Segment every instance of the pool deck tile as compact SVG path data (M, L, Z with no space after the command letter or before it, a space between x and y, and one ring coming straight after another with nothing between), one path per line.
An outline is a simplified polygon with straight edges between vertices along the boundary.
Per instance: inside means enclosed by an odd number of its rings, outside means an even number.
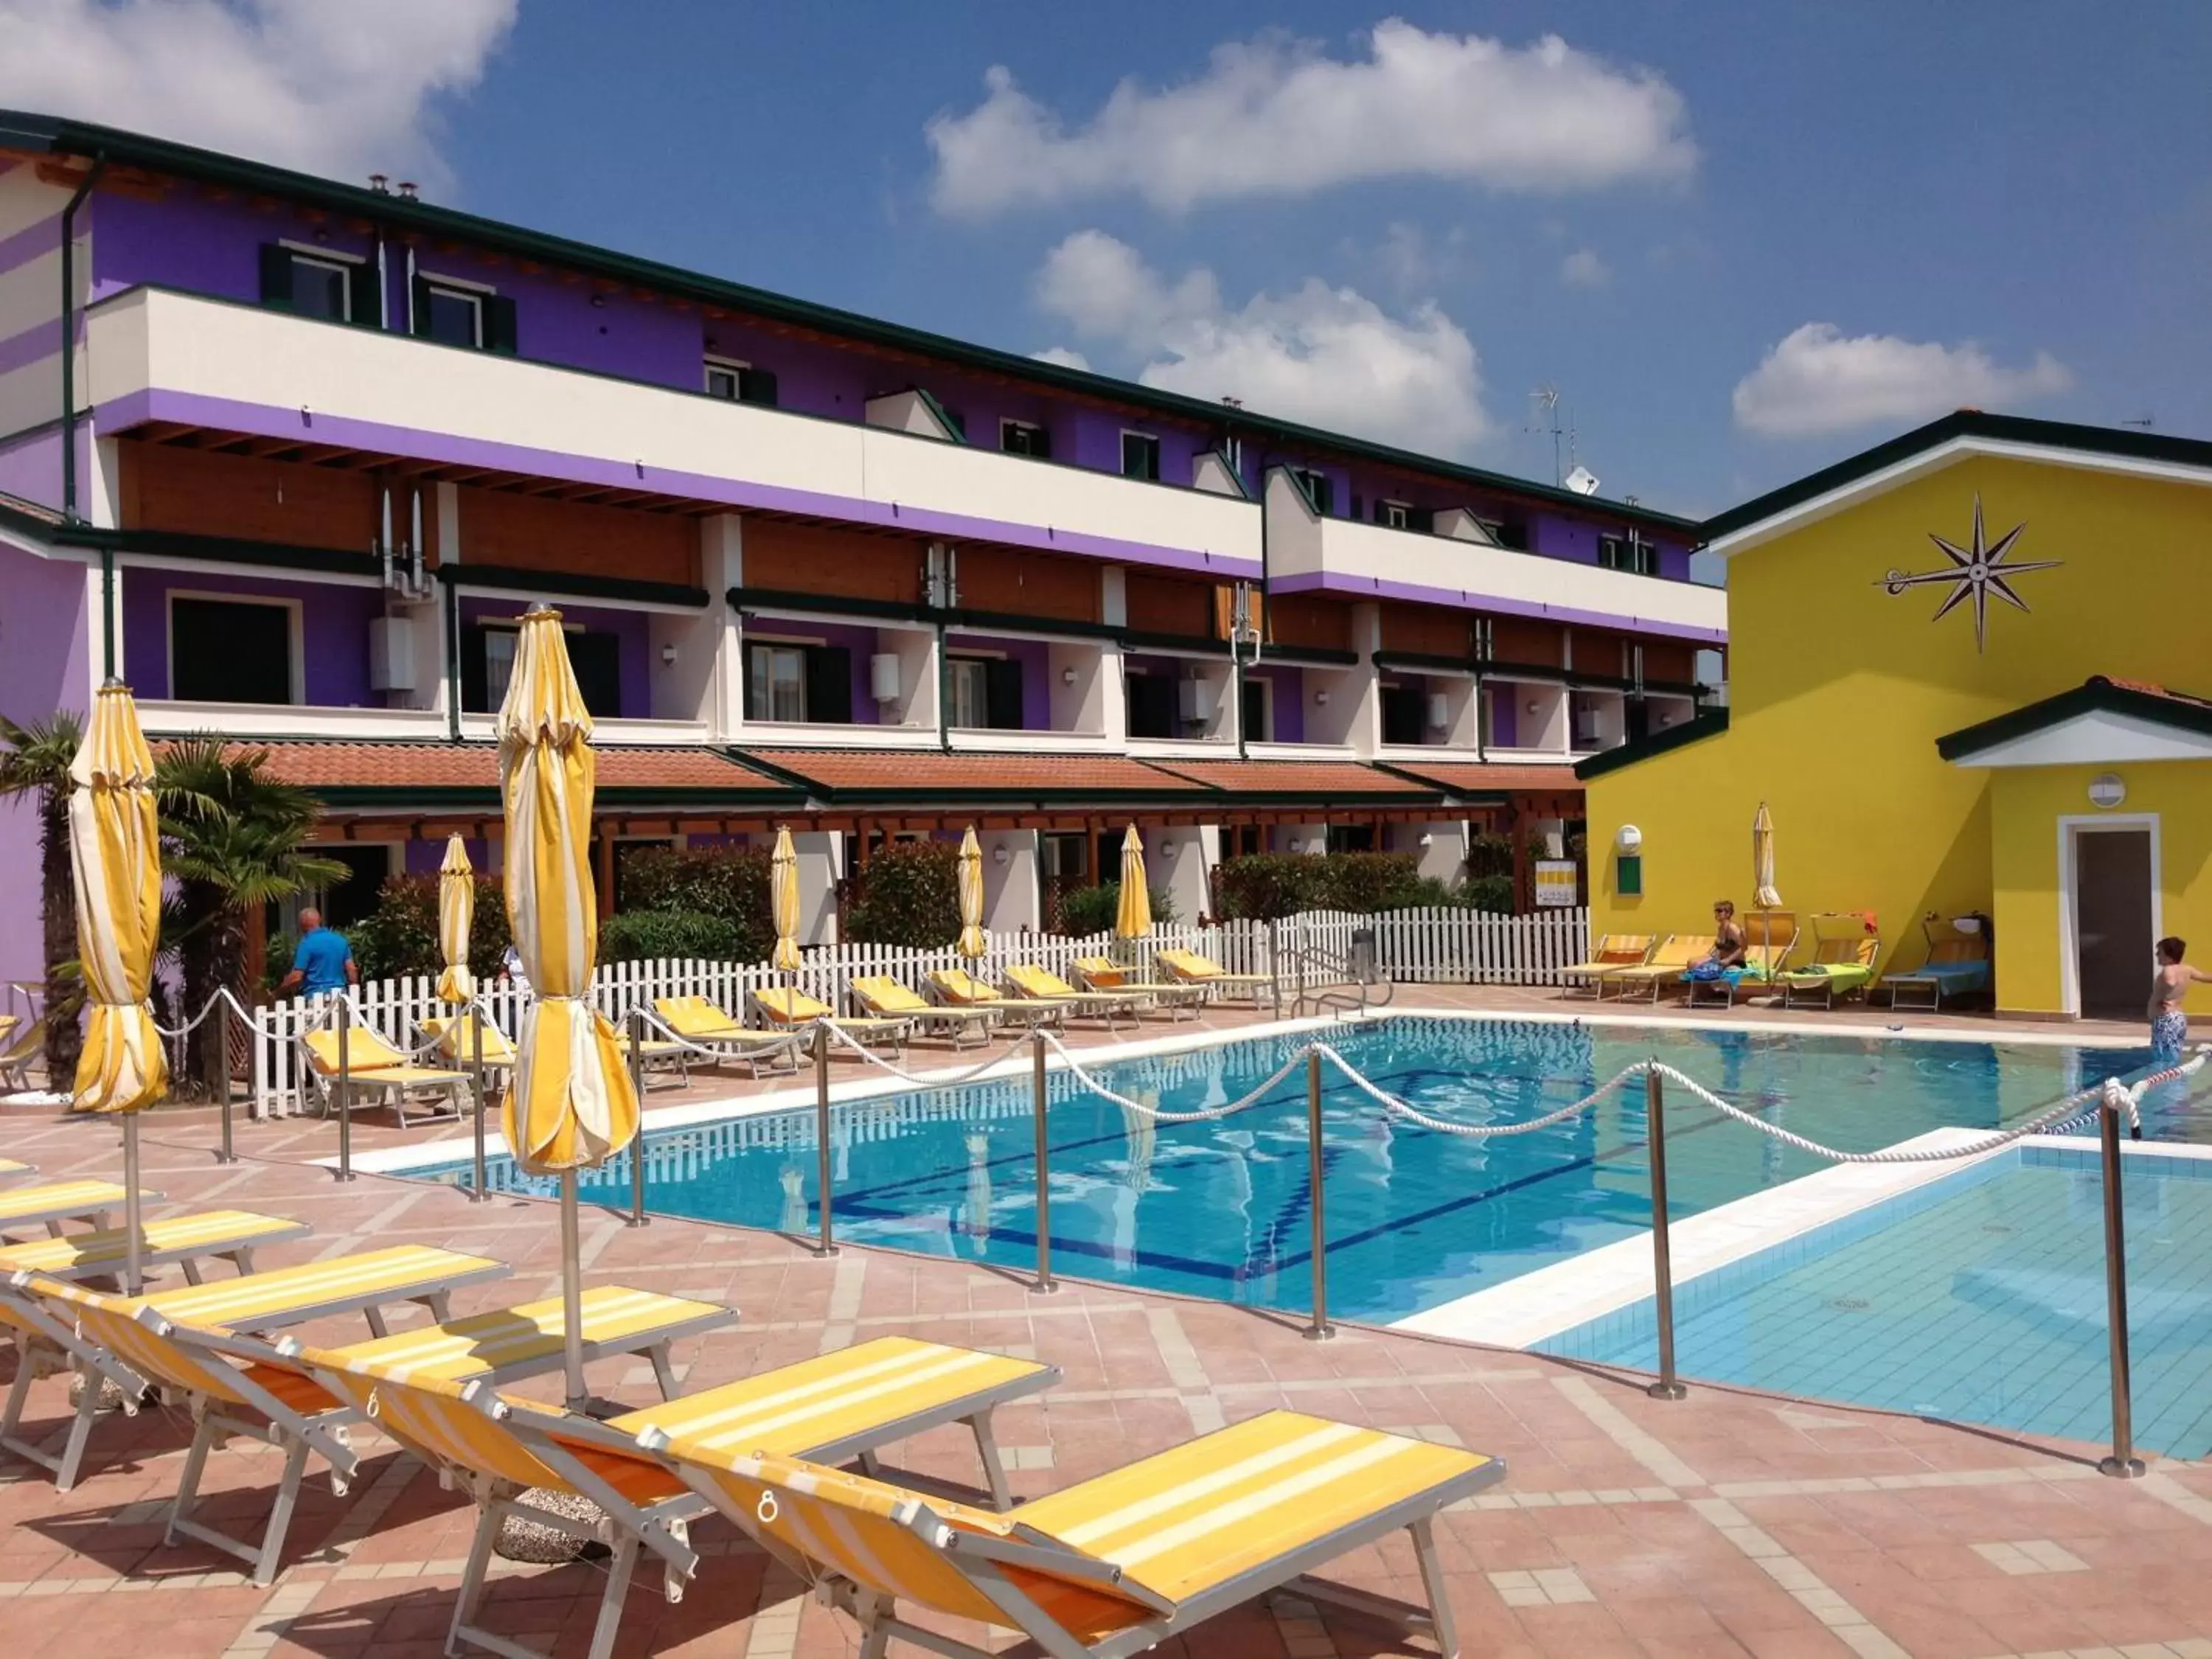
M585 1218L588 1278L731 1301L744 1322L678 1351L688 1387L702 1388L844 1342L898 1332L1038 1356L1064 1367L1063 1389L999 1414L1015 1492L1035 1496L1279 1404L1504 1455L1508 1480L1438 1520L1439 1550L1466 1653L1508 1658L1983 1659L2059 1653L2212 1658L2212 1468L2155 1460L2149 1479L2122 1484L2094 1474L2096 1449L1694 1382L1681 1403L1651 1401L1634 1376L1412 1334L1347 1327L1329 1344L1305 1342L1296 1319L1072 1281L1052 1297L1030 1292L1021 1271L848 1249L829 1261L775 1234L659 1218L640 1231L600 1212ZM86 1478L67 1496L15 1464L0 1491L0 1610L11 1659L57 1659L131 1645L179 1659L410 1659L438 1653L469 1532L469 1510L370 1431L356 1435L367 1461L348 1498L310 1478L277 1583L256 1591L212 1551L159 1547L161 1506L179 1469L186 1431L170 1413L101 1421ZM553 1206L515 1197L471 1205L458 1192L368 1175L343 1186L313 1162L332 1151L330 1127L310 1121L240 1126L240 1164L216 1165L210 1114L165 1109L144 1122L145 1178L174 1210L216 1203L300 1216L316 1233L264 1257L270 1266L386 1243L422 1241L503 1257L517 1275L458 1296L459 1312L540 1294L558 1283ZM700 1523L701 1574L673 1608L643 1573L627 1608L622 1653L849 1659L854 1629L719 1522ZM1286 1603L1242 1610L1159 1651L1216 1659L1351 1659L1424 1651L1338 1610ZM568 1651L587 1632L599 1586L594 1569L498 1566L485 1621L507 1635ZM55 1175L112 1175L119 1158L112 1123L9 1112L5 1148ZM242 1520L259 1512L277 1467L270 1449L232 1444L209 1462L207 1510ZM947 1429L893 1448L888 1463L958 1483L975 1480L973 1446ZM1410 1553L1392 1539L1346 1561L1346 1578L1388 1593L1414 1594ZM51 1435L67 1413L64 1380L33 1385L27 1422ZM1431 1005L1558 1010L1548 995L1425 996ZM364 1120L362 1147L402 1144L395 1131ZM638 1393L627 1363L600 1375L603 1389ZM308 1328L308 1337L353 1336L358 1322Z

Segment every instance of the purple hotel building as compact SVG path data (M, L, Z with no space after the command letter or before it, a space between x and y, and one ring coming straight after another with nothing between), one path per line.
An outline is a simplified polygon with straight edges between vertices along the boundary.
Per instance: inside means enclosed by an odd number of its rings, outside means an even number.
M1696 713L1698 653L1725 646L1725 596L1689 580L1690 522L969 344L433 206L105 128L0 111L0 711L19 720L88 702L109 674L132 684L155 738L211 730L262 749L323 802L328 844L358 872L328 903L343 916L390 870L432 868L446 833L498 834L490 729L521 611L541 599L562 609L602 747L599 848L610 878L623 842L756 836L787 822L800 839L811 937L835 930L834 886L889 836L982 833L994 927L1047 925L1055 886L1096 878L1126 823L1146 832L1153 880L1195 915L1213 862L1243 850L1402 847L1449 876L1476 829L1577 819L1574 760ZM33 821L22 806L0 810L0 978L39 975Z

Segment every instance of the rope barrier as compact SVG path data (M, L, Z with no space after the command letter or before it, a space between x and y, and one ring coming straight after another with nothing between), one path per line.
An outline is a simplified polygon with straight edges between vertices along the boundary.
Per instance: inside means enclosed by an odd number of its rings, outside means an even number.
M960 1073L951 1076L924 1077L916 1074L868 1048L832 1017L821 1022L835 1039L864 1060L902 1080L921 1086L955 1086L975 1080L990 1069L1007 1061L1030 1037L1026 1030L1012 1038L1002 1051Z
M1358 1073L1337 1051L1325 1042L1310 1045L1352 1083L1391 1114L1432 1131L1466 1139L1491 1139L1536 1132L1571 1119L1633 1079L1645 1075L1652 1067L1651 1062L1640 1062L1627 1068L1582 1098L1536 1119L1510 1124L1474 1125L1456 1123L1428 1115L1378 1087Z
M799 1044L799 1033L781 1034L773 1044L764 1043L748 1048L732 1051L703 1046L676 1031L650 1009L640 1006L615 1016L615 1024L624 1028L632 1017L640 1018L647 1029L659 1034L658 1040L675 1043L688 1053L717 1064L733 1058L750 1060L790 1051Z
M251 1026L253 1023L253 1015L227 987L218 987L198 1014L173 1029L161 1026L157 1020L154 1024L157 1034L165 1038L173 1040L181 1039L195 1030L209 1018L221 1004L227 1002Z
M1110 1090L1082 1064L1054 1033L1043 1032L1047 1042L1060 1054L1071 1076L1088 1089L1118 1107L1157 1122L1178 1123L1218 1121L1255 1106L1296 1070L1318 1045L1308 1045L1297 1051L1271 1076L1240 1098L1220 1106L1187 1112L1171 1112Z

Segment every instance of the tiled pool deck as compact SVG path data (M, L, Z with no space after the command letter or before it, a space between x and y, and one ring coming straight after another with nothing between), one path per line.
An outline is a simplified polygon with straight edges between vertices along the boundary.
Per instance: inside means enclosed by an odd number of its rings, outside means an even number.
M773 1235L660 1219L640 1231L587 1212L583 1242L591 1278L726 1300L744 1311L739 1328L678 1351L689 1386L705 1386L863 1337L902 1333L1034 1354L1063 1367L1062 1387L1000 1417L1017 1492L1043 1493L1225 1422L1281 1405L1469 1444L1509 1460L1506 1485L1442 1520L1439 1533L1465 1653L1474 1656L1910 1656L1930 1659L2062 1653L2212 1656L2212 1466L2156 1462L2148 1480L2123 1485L2094 1474L2094 1449L1711 1386L1667 1405L1604 1370L1395 1332L1348 1329L1330 1344L1304 1342L1294 1325L1227 1307L1076 1285L1041 1297L1001 1270L853 1249L824 1261ZM102 1422L88 1478L70 1495L13 1463L0 1490L0 1621L10 1659L58 1654L428 1656L439 1652L471 1518L465 1504L368 1431L357 1436L369 1458L347 1500L310 1480L283 1576L258 1591L210 1551L159 1547L158 1501L173 1486L186 1432L169 1417ZM473 1206L454 1190L371 1176L342 1187L311 1162L331 1152L331 1128L315 1121L241 1127L240 1165L216 1165L209 1114L164 1111L145 1126L145 1180L175 1207L219 1203L299 1216L317 1234L271 1260L308 1259L386 1243L433 1242L513 1261L518 1278L462 1297L467 1309L549 1291L558 1283L552 1207L513 1198ZM782 1658L852 1652L854 1631L728 1529L702 1522L702 1571L679 1607L663 1602L654 1579L634 1589L619 1652ZM1356 1659L1403 1649L1358 1619L1281 1604L1238 1612L1202 1628L1208 1659ZM485 1623L562 1653L581 1650L599 1587L596 1568L503 1568ZM0 1120L4 1150L54 1174L114 1174L120 1163L111 1125L15 1113ZM210 1462L211 1510L258 1514L276 1470L273 1454L234 1444ZM972 1478L972 1448L944 1431L898 1447L887 1461L956 1480ZM1412 1556L1392 1540L1343 1564L1346 1578L1412 1595ZM1401 1001L1555 1012L1549 997L1468 993ZM594 1376L602 1392L646 1398L650 1372L618 1361ZM65 1384L49 1379L33 1390L31 1422L59 1428ZM364 1125L364 1148L396 1139Z

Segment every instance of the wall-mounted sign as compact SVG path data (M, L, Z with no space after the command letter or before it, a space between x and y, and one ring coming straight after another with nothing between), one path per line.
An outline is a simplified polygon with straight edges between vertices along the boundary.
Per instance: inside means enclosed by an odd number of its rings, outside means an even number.
M1540 860L1535 862L1534 879L1534 902L1538 908L1571 908L1577 903L1579 894L1579 876L1577 865L1572 860Z
M1978 653L1985 649L1988 599L1992 593L2025 613L2031 609L2010 585L2009 579L2025 573L2057 568L2062 561L2008 562L2008 556L2025 530L2025 521L2004 534L1993 547L1987 544L1981 499L1978 492L1974 498L1971 546L1963 547L1931 532L1929 538L1951 560L1950 568L1911 574L1892 568L1880 584L1891 596L1899 596L1917 586L1948 584L1950 590L1930 620L1939 620L1965 602L1972 601Z

